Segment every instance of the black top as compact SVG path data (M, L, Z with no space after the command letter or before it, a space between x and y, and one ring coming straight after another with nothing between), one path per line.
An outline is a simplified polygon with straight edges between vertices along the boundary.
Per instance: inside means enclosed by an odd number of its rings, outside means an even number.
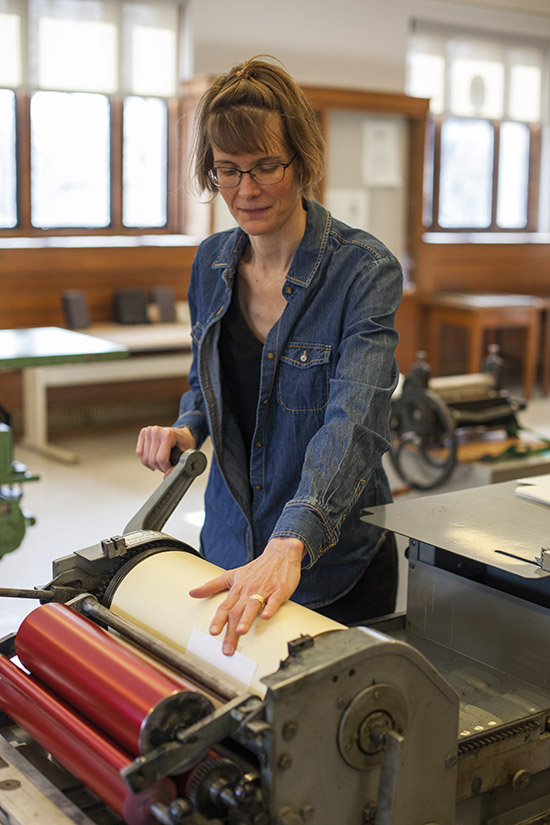
M249 327L240 309L235 286L231 302L225 315L222 320L218 346L221 371L222 393L224 401L236 419L242 434L248 460L249 462L253 435L256 423L256 413L259 393L261 362L263 345Z

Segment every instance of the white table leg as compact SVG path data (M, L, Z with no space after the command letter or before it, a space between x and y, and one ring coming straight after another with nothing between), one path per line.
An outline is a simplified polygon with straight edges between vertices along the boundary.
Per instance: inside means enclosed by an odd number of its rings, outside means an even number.
M48 441L48 432L47 387L44 377L44 368L36 367L29 367L22 370L23 384L23 423L24 427L23 440L23 447L56 460L66 463L75 463L79 461L79 457L74 453L51 444Z

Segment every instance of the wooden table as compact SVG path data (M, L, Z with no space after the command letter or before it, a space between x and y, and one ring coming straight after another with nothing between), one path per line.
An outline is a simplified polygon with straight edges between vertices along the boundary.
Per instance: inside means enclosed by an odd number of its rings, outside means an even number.
M543 319L542 324L541 356L542 364L542 390L544 395L550 394L550 295L545 296L539 296L541 310Z
M539 353L540 321L543 303L537 296L526 295L461 293L436 293L424 302L427 313L427 346L428 358L435 376L439 374L442 348L441 335L444 326L453 326L465 328L468 337L466 367L469 373L481 372L485 353L483 345L485 331L513 328L523 328L525 335L525 344L523 350L523 364L522 373L525 398L531 397L535 383L538 357Z
M24 446L55 459L72 463L78 459L75 455L47 442L47 409L46 386L42 379L42 370L49 366L70 365L93 361L122 359L128 355L128 347L99 337L57 327L32 328L0 330L0 370L23 369L23 398Z

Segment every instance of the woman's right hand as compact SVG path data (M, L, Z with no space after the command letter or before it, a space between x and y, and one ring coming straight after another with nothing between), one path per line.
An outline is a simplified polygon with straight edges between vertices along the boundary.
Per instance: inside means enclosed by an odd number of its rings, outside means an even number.
M166 474L173 468L171 461L171 452L175 448L182 453L189 449L195 449L196 441L188 427L178 428L155 426L149 426L142 429L139 434L136 449L136 453L144 466L152 470L159 470Z

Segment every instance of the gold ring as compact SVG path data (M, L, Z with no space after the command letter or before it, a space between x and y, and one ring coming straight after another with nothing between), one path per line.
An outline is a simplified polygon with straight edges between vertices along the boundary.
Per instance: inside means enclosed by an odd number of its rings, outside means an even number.
M262 609L263 609L266 603L266 599L261 595L257 593L254 594L250 596L250 598L251 599L258 601L260 604Z

